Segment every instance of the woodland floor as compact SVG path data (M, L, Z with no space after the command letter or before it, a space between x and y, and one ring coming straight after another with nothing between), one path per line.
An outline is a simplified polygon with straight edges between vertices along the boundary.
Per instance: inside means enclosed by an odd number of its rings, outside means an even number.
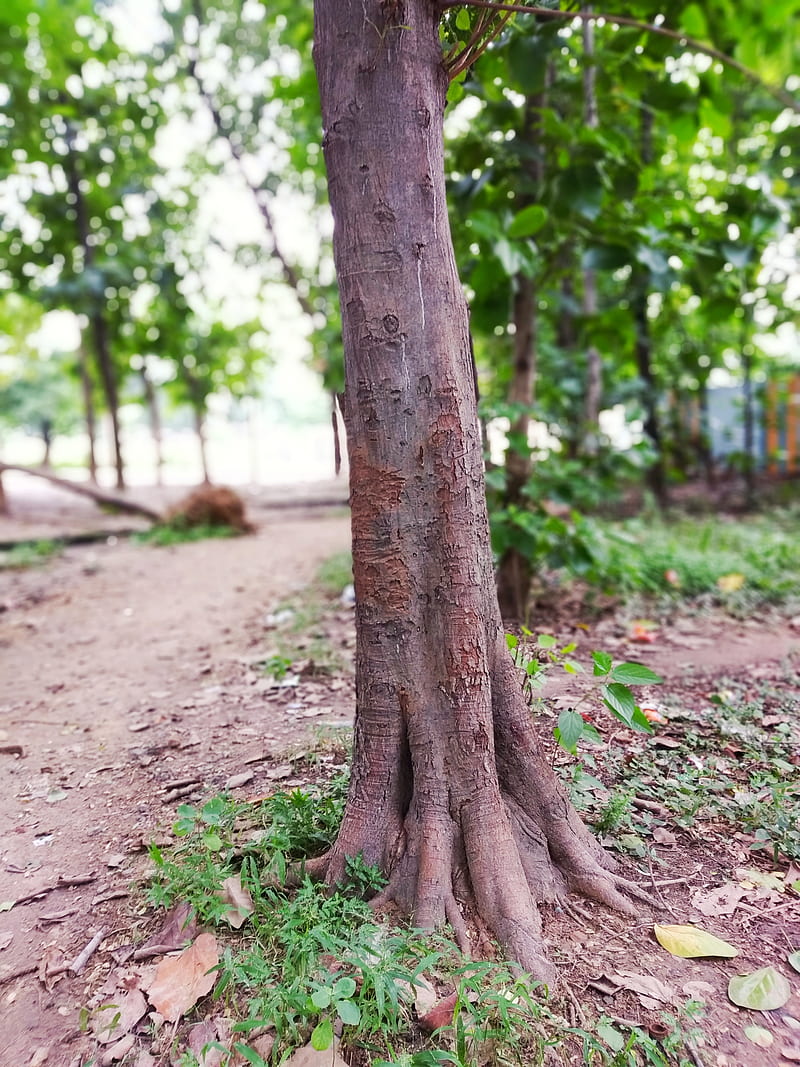
M0 573L0 1067L77 1067L92 1062L98 1046L78 1028L79 1013L107 979L119 945L143 938L155 922L132 884L146 864L146 844L167 834L179 802L209 798L227 786L236 797L254 797L304 781L301 757L324 727L346 724L353 715L351 670L279 687L256 664L274 652L269 617L284 600L311 581L321 561L349 547L349 521L343 509L268 507L276 498L249 498L250 515L259 524L256 535L158 548L119 537L72 546L38 566ZM729 884L737 867L772 868L768 854L751 852L748 833L714 836L670 825L649 856L656 910L638 924L587 904L571 913L546 909L545 924L552 955L577 999L597 1012L645 1022L659 1016L628 988L603 995L589 984L600 976L628 971L652 976L705 1003L705 1067L768 1067L800 1059L800 978L781 962L800 945L800 896L765 897L726 914L699 911L711 890ZM557 622L561 638L579 641L580 650L603 649L619 660L640 660L664 675L667 684L652 696L673 708L663 734L668 745L716 713L710 696L729 684L781 690L793 709L794 751L797 755L799 629L778 615L742 620L711 616L683 617L657 629L653 643L634 643L630 619L609 615L596 624L562 611ZM86 530L131 528L130 520L104 516L87 502L48 490L27 498L8 482L14 518L0 520L0 542L54 537ZM791 980L794 992L785 1008L764 1017L734 1008L724 995L729 976L771 963ZM684 960L667 955L652 939L652 920L665 923L701 922L742 949L737 960ZM325 637L349 665L353 644L351 609L341 605L330 612ZM101 928L106 938L78 975L66 968ZM757 1048L742 1033L752 1023L768 1026L775 1038L771 1049ZM567 676L553 690L554 705L575 703ZM317 496L345 497L342 485L319 488Z

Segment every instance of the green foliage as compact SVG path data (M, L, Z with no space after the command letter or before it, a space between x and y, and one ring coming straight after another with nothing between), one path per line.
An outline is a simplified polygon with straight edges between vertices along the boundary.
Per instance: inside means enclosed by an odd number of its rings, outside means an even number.
M747 614L764 605L790 603L796 598L800 571L800 546L795 535L797 509L771 509L763 515L665 520L650 516L621 523L601 524L605 537L604 586L624 597L641 594L666 601L687 600L709 605L719 604L737 614ZM729 575L742 575L741 587L726 591L724 578Z
M589 704L598 697L607 710L626 727L645 733L652 733L652 726L636 701L630 685L661 684L661 676L641 664L630 662L615 664L608 653L596 651L592 653L593 677L605 679L602 685L586 694L578 704ZM544 685L549 671L559 667L569 674L581 673L583 668L572 656L578 646L573 642L559 649L553 635L539 634L532 646L528 642L534 635L524 627L522 639L513 634L506 634L506 641L523 680L523 687L530 704L536 691ZM579 741L599 742L600 738L596 727L586 720L589 716L573 708L561 712L553 735L564 750L575 755Z

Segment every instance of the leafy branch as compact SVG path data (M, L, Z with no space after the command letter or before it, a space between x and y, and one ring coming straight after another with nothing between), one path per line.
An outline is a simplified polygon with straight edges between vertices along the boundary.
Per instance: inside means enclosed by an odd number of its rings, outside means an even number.
M578 19L588 22L601 20L615 25L631 27L652 34L675 40L688 49L707 55L739 73L752 83L758 85L786 107L800 114L800 100L781 87L767 83L754 71L728 54L681 31L653 23L644 22L633 17L585 10L565 10L501 2L497 0L445 0L441 5L442 11L458 6L478 8L497 14L530 14L540 18L550 18L566 20ZM445 58L451 80L473 62L498 35L508 19L500 25L496 24L487 30L487 36L473 43L472 38L456 56L449 55Z

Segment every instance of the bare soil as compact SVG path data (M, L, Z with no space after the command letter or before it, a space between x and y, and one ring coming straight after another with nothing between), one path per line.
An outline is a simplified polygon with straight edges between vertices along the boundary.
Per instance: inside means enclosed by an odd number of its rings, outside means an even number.
M312 579L320 562L350 545L347 514L321 507L274 510L285 498L251 496L247 513L259 526L252 536L159 548L135 544L112 533L132 522L101 514L87 501L39 491L33 496L9 492L15 517L0 520L0 542L104 530L111 538L73 546L38 567L0 572L0 1050L0 1067L76 1067L89 1063L97 1048L79 1028L79 1013L108 977L118 945L137 939L151 919L132 883L146 863L146 845L166 833L182 800L206 798L226 787L245 799L297 782L291 755L302 751L320 725L349 723L354 706L349 673L305 682L301 693L267 678L257 663L271 652L270 613ZM724 995L728 976L781 960L800 945L800 911L796 897L702 922L745 948L738 961L691 961L667 956L652 939L652 915L634 925L602 908L548 909L545 919L552 954L579 1002L595 1001L595 1010L646 1024L659 1018L631 992L603 996L590 983L604 973L628 970L657 977L684 991L695 989L707 1005L705 1067L765 1067L797 1061L783 1053L800 1048L800 979L795 974L790 1002L767 1019L734 1008ZM798 652L800 635L787 619L740 620L700 617L661 627L654 643L635 643L628 621L612 616L596 624L561 622L562 636L650 665L666 677L670 693L701 713L724 674L785 684L787 658ZM678 833L676 843L663 846L652 880L656 922L687 922L698 917L690 903L691 892L726 881L723 872L754 863L747 838L708 841L696 834ZM344 608L333 617L332 640L350 655L353 622ZM69 966L98 931L106 932L102 944L76 975ZM742 1031L756 1022L774 1033L772 1048L755 1047ZM556 706L574 702L574 693L563 684L552 690ZM346 495L338 484L313 491L318 501ZM172 503L178 493L149 493L149 502Z

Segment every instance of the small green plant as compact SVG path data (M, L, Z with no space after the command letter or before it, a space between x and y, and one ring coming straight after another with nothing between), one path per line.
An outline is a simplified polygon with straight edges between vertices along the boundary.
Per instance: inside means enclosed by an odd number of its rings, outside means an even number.
M262 661L258 665L266 675L273 678L277 681L282 681L287 675L292 666L292 660L288 657L276 654Z
M63 549L62 542L50 540L41 540L20 543L9 549L0 551L0 569L22 569L39 565L59 554Z
M649 734L653 732L650 721L636 702L631 686L643 684L661 684L661 677L645 666L632 662L615 663L610 655L600 650L591 653L594 677L603 679L602 685L582 698L578 706L598 696L608 711L628 728ZM544 685L548 671L557 666L570 674L582 673L584 667L571 655L578 649L574 641L558 649L555 637L546 633L537 635L532 649L515 634L506 634L506 641L523 679L523 688L531 704L534 692ZM587 720L588 716L574 708L561 711L554 733L556 740L563 749L574 755L580 740L598 742L600 737L596 728ZM533 638L531 631L523 628L523 638Z

